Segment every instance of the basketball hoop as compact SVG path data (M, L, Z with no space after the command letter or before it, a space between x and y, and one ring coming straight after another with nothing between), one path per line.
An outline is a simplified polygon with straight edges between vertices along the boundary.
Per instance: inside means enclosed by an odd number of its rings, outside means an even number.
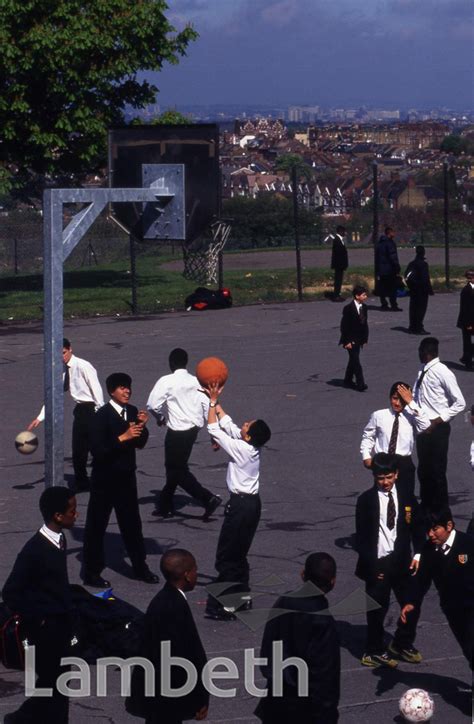
M229 237L231 230L231 224L224 220L220 220L211 224L212 239L206 246L202 246L198 249L193 249L184 246L183 251L184 269L183 274L184 278L204 284L217 283L218 279L218 272L219 256L223 249Z

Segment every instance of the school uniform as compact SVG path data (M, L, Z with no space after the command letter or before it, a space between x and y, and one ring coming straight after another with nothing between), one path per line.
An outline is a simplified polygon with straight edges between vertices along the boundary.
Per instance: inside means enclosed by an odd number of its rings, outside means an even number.
M354 300L345 306L343 310L340 328L341 334L339 344L344 346L351 342L352 348L347 350L349 359L344 378L344 384L348 386L352 386L354 377L356 386L360 390L365 389L365 384L362 367L360 361L360 350L368 341L369 332L367 318L367 306Z
M427 309L429 296L434 294L430 278L429 266L424 257L417 255L408 265L405 272L405 278L409 291L410 298L409 305L409 332L416 334L427 334L424 328L424 319Z
M306 582L300 590L279 598L273 608L279 612L278 616L269 618L265 626L260 655L268 661L262 669L269 695L260 700L255 712L264 724L287 724L293 722L300 724L336 724L339 718L338 707L340 692L340 645L335 622L330 612L327 598L311 582ZM282 658L297 657L306 662L308 669L308 696L299 696L297 673L293 666L285 667L282 673L283 696L273 696L273 642L282 642Z
M37 724L41 722L54 722L58 724L68 724L69 699L58 692L56 686L57 677L68 669L60 665L61 658L69 655L71 640L71 616L72 604L67 569L65 534L52 531L44 525L25 545L18 555L12 570L6 581L2 592L3 600L12 611L21 615L23 625L29 644L35 646L36 688L53 688L53 697L29 697L12 716L13 721L23 724Z
M224 415L218 422L208 424L207 428L209 433L230 457L227 469L226 483L231 497L225 506L223 523L218 540L215 563L218 575L213 584L233 583L220 588L230 602L228 608L237 608L245 601L249 600L249 567L247 556L259 523L261 512L261 504L259 490L260 450L242 439L240 430L228 415ZM206 609L218 609L222 606L217 599L210 594Z
M375 267L377 280L376 287L376 293L380 298L382 309L388 309L388 305L386 297L389 297L390 306L392 310L398 311L397 298L397 292L398 276L400 272L400 267L397 249L395 241L390 236L382 235L379 240L375 248Z
M88 455L91 449L90 432L90 427L95 411L104 405L104 399L102 389L95 369L87 360L71 355L68 365L64 365L63 378L63 385L64 391L69 391L75 405L73 412L72 441L72 459L76 485L78 489L88 489L89 485L87 470ZM43 406L37 418L40 422L44 421L45 413L45 407Z
M197 378L181 367L172 373L159 379L150 393L147 403L147 408L153 416L160 421L167 418L167 430L165 440L165 460L166 482L160 496L157 508L161 514L165 515L173 511L173 497L177 487L181 487L192 497L198 500L206 508L213 497L213 493L203 487L189 469L188 462L200 429L206 424L210 399L200 391L201 386Z
M144 697L144 672L141 666L135 667L132 674L131 695L126 708L132 713L136 711L146 718L146 724L180 724L184 720L194 719L197 712L209 703L209 695L202 682L202 671L207 661L206 655L190 608L185 593L167 582L149 604L144 619L144 629L140 649L140 655L152 663L155 670L155 697ZM170 642L170 656L184 658L194 666L198 678L194 690L177 698L163 695L160 676L162 668L161 647L162 642ZM173 690L186 684L187 673L180 666L171 666L170 685Z
M84 536L83 563L84 578L99 576L105 566L104 547L104 538L111 512L115 510L118 525L135 574L140 575L148 570L145 562L146 556L138 501L136 475L136 450L145 447L149 434L147 428L143 428L140 436L124 442L118 440L119 436L126 432L131 422L137 422L138 409L129 403L123 408L111 400L95 414L91 428L91 446L93 458L91 481L91 492L87 512Z
M467 368L472 368L473 360L473 351L472 336L474 333L474 282L468 282L462 290L460 296L460 307L457 322L457 327L461 329L463 349L461 360Z
M390 604L390 596L392 589L398 602L404 606L409 586L410 575L409 567L413 558L412 545L415 554L419 554L424 541L424 533L419 520L417 500L395 484L390 494L383 492L375 485L358 497L356 508L356 549L359 555L356 567L355 575L365 581L365 589L367 596L376 601L381 608L367 611L367 631L366 654L382 654L386 649L384 638L384 620ZM415 638L418 615L414 615L406 625L399 619L393 643L400 649L410 648ZM384 575L383 579L378 578L379 573Z
M331 267L334 271L334 288L333 299L339 301L343 280L344 272L348 267L348 255L347 248L344 241L344 237L336 232L333 239L331 261Z
M412 454L415 443L415 434L429 428L430 421L426 414L412 401L399 413L394 412L391 407L373 412L370 417L368 422L363 431L360 449L362 460L372 458L379 452L394 454L397 458L398 472L397 486L414 496L415 478L415 466L412 459Z
M448 505L448 494L447 469L450 427L450 420L465 409L465 401L454 374L451 370L436 357L422 366L413 387L413 396L416 403L431 420L441 417L442 421L431 430L420 433L416 439L418 459L418 476L420 484L420 494L421 502L427 507Z
M440 604L453 634L458 642L471 668L473 667L474 619L474 537L454 529L443 546L437 547L428 540L422 549L420 565L417 575L411 583L411 595L406 602L416 606L415 612L408 614L408 618L416 614L426 593L433 582L439 594Z

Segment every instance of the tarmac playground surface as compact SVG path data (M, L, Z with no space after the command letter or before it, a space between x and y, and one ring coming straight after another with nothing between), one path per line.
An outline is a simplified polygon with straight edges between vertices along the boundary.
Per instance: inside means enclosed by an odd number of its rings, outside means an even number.
M434 695L436 710L433 722L460 724L471 720L470 671L440 610L436 592L432 589L424 601L416 643L425 658L419 666L400 663L396 671L366 669L359 661L364 649L365 615L346 611L358 609L350 595L364 587L354 575L356 555L352 547L356 495L372 484L371 475L362 465L358 451L362 429L372 411L387 406L389 386L397 379L413 383L419 365L417 351L420 337L407 335L407 299L400 300L405 313L379 313L377 299L369 299L370 341L360 356L369 388L364 394L340 387L348 356L338 345L341 305L327 301L243 307L205 313L173 313L146 317L67 321L65 331L77 355L93 362L103 386L107 375L115 371L128 371L133 377L132 403L142 408L157 377L168 373L167 358L172 347L181 346L189 351L191 372L202 357L216 354L228 363L231 374L220 402L238 423L261 416L271 425L273 436L263 455L261 471L262 518L249 556L255 609L269 608L280 593L297 588L304 560L310 552L325 550L337 558L338 574L335 590L329 595L341 637L342 668L340 724L398 722L398 699L407 688L420 687ZM209 658L226 655L236 663L241 679L216 682L221 688L238 687L235 698L212 697L207 721L217 724L257 722L252 713L258 701L243 686L243 649L253 648L258 657L263 627L252 628L242 622L213 622L204 618L205 586L214 578L214 556L224 508L220 507L208 523L201 521L202 509L180 492L177 499L178 515L166 521L152 516L155 495L164 483L163 448L164 430L150 421L150 443L137 454L140 505L150 568L158 573L160 554L170 547L186 547L197 557L199 572L198 587L187 596ZM37 502L44 485L43 427L39 427L40 446L33 456L18 455L12 440L38 413L43 400L41 324L2 327L0 354L3 421L0 461L2 488L0 507L0 586L4 581L21 546L41 524ZM440 339L441 359L452 367L469 406L474 402L474 374L460 366L461 336L455 326L460 296L456 293L431 297L424 327ZM458 529L465 530L471 516L474 476L468 464L469 448L474 430L461 414L452 423L448 474L451 504ZM129 724L140 721L125 712L117 671L109 673L107 698L96 698L93 667L92 697L71 700L70 724ZM106 533L106 578L111 580L115 594L144 610L159 587L132 581L114 516ZM192 470L203 484L226 499L225 475L227 459L223 452L212 452L206 431L201 431L191 459ZM79 584L83 533L88 493L78 495L79 520L68 536L69 581ZM24 687L21 673L0 668L0 719L19 705ZM70 435L73 403L67 394L65 404L65 475L71 480ZM386 619L386 631L393 633L399 609L393 602ZM255 683L261 688L265 683L257 669Z

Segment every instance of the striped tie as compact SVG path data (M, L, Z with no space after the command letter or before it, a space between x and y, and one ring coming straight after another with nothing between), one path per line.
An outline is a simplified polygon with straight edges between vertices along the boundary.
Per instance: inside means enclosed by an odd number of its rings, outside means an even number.
M388 495L387 519L387 526L389 530L393 530L395 523L396 511L395 504L391 490Z

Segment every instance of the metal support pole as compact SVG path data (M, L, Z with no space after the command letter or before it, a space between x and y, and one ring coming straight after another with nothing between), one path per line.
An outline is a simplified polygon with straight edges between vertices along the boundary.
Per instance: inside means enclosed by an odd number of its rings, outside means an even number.
M372 237L374 257L374 284L376 284L376 247L378 240L379 232L378 197L378 165L375 161L372 166L373 174L373 228Z
M295 248L296 252L296 260L297 282L298 300L302 301L303 297L302 284L301 257L300 246L298 222L298 210L297 187L297 180L296 167L293 167L292 172L293 211L294 221Z
M136 267L136 253L135 238L132 232L129 236L130 262L131 282L131 305L132 313L136 315L138 310L137 299L137 290Z
M18 273L18 240L15 236L13 240L14 252L14 274L17 275Z
M445 255L445 285L449 290L450 284L450 269L449 246L449 208L448 167L448 163L444 161L443 166L444 194L444 233Z
M44 376L45 402L45 487L64 484L64 405L62 375L63 368L62 355L63 327L63 233L62 202L48 189L44 194L43 212L44 218Z

